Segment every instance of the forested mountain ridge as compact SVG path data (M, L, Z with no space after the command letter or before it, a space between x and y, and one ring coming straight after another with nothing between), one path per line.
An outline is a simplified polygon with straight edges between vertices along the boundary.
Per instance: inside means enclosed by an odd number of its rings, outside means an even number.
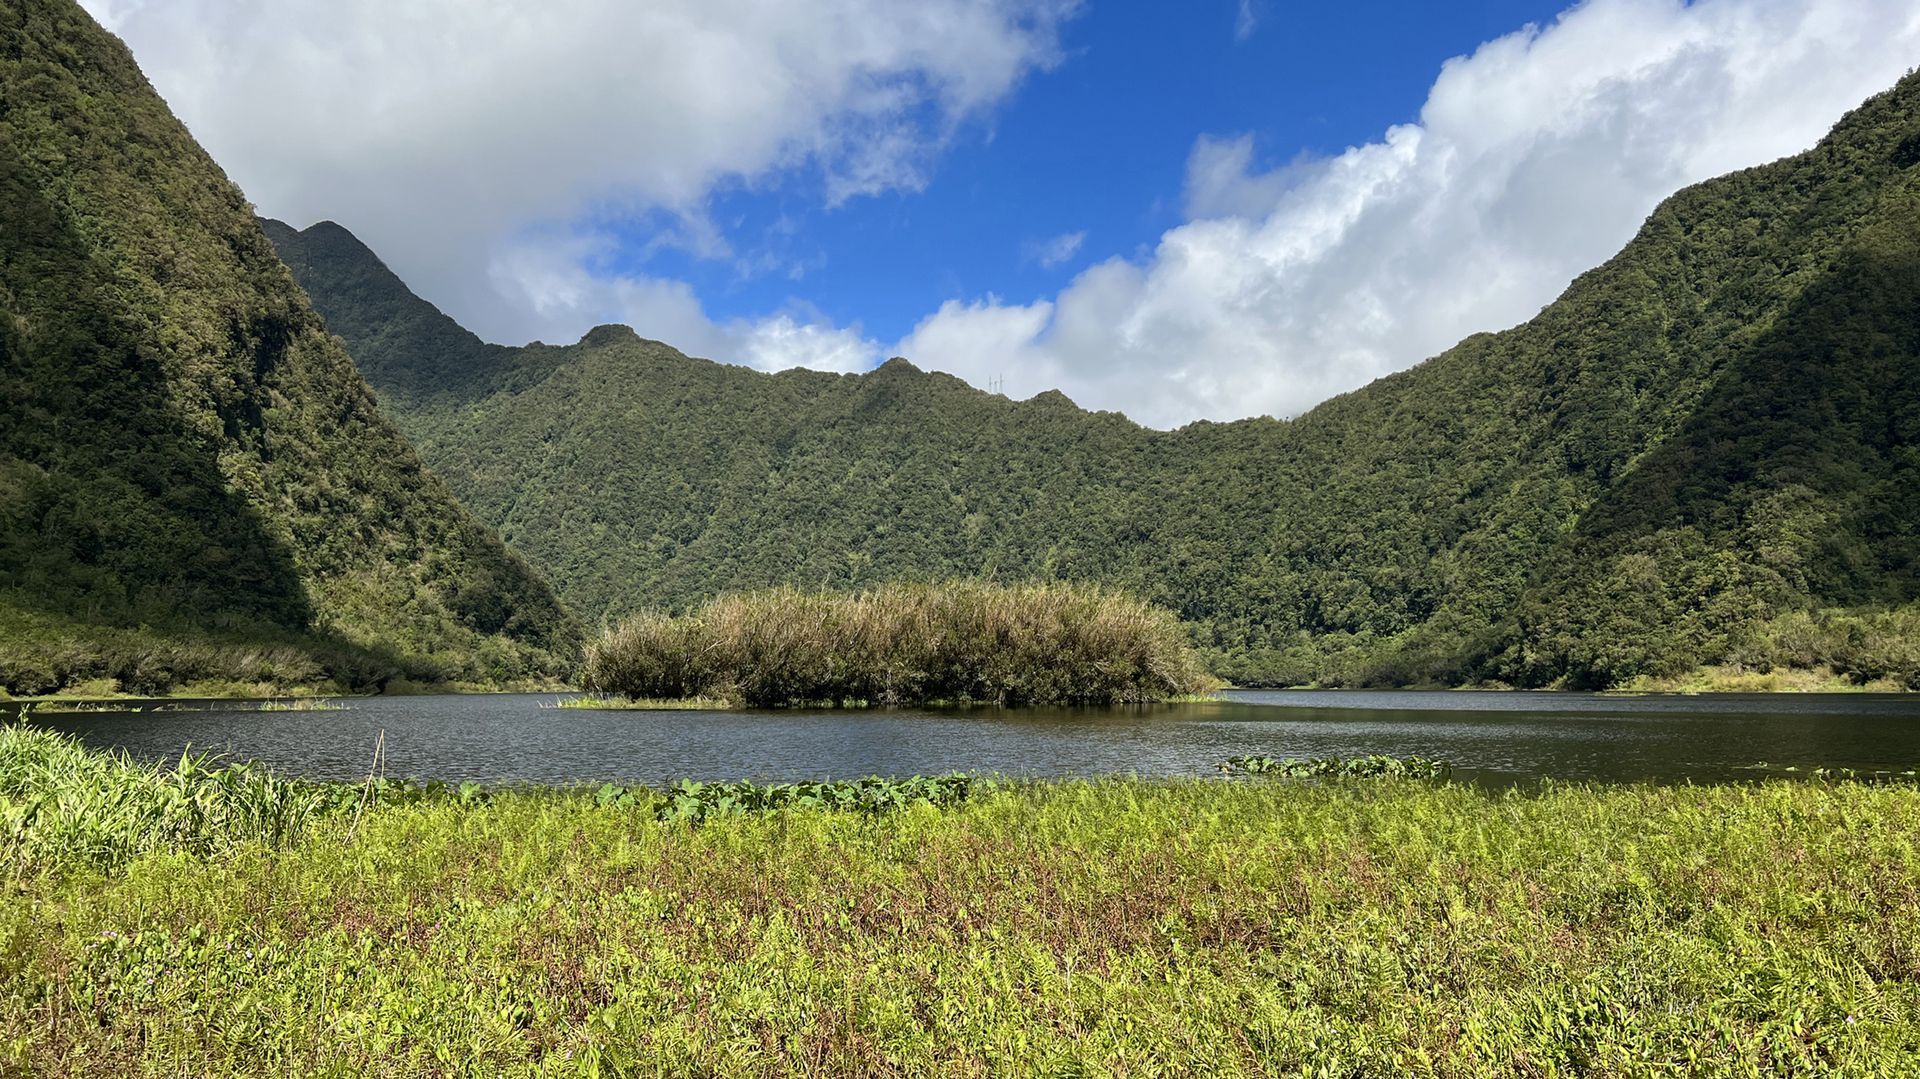
M780 582L838 585L957 575L1090 578L1127 585L1181 612L1229 676L1270 682L1462 682L1598 685L1710 663L1830 663L1861 674L1920 672L1908 634L1915 621L1917 359L1920 79L1911 76L1849 115L1809 153L1699 184L1666 200L1625 248L1521 327L1472 337L1437 357L1284 422L1262 419L1151 432L1115 414L1084 413L1056 393L1016 403L897 360L867 374L767 373L689 358L614 326L569 345L498 349L458 330L339 227L268 228L289 264L429 462L591 621L643 607L683 608L717 592Z
M513 349L487 343L417 297L345 228L326 220L299 233L278 220L258 219L280 256L303 285L312 282L313 290L328 297L327 329L356 345L366 355L353 357L360 372L402 416L444 394L458 399L473 396L511 360ZM330 267L354 266L364 271L350 278L324 279Z
M0 401L0 689L23 694L112 679L124 690L154 693L197 681L364 687L393 679L494 681L562 678L575 660L581 630L532 570L461 506L378 410L372 394L277 257L241 195L153 92L123 45L69 0L0 0Z
M1095 512L1109 515L1134 452L1147 448L1141 429L1117 415L1087 416L1056 395L1021 404L979 393L951 376L919 372L901 360L859 377L795 370L775 375L690 358L621 327L599 327L574 345L499 349L441 333L445 317L414 296L369 251L328 222L299 233L267 221L267 231L335 329L369 328L349 341L394 417L465 500L546 571L567 600L589 620L655 605L683 606L719 591L795 580L841 584L889 579L912 567L923 577L975 572L1025 578L1033 566L1095 558L1109 545ZM410 316L384 323L365 318L355 298L377 294L382 283L407 300ZM470 365L436 380L414 380L405 347L432 346L432 367Z

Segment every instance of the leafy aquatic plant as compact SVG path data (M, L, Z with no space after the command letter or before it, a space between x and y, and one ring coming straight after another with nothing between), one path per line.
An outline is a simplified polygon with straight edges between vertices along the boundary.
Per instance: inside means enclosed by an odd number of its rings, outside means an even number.
M1818 781L1871 784L1878 783L1909 783L1920 782L1920 767L1882 769L1823 766L1804 767L1796 765L1776 765L1765 761L1746 766L1746 770L1787 776L1803 775L1807 778Z
M1397 758L1381 754L1354 758L1275 758L1268 756L1234 756L1219 765L1221 773L1231 775L1262 775L1292 778L1373 778L1380 777L1430 779L1445 778L1451 769L1443 762L1417 757Z
M993 783L961 772L931 777L919 776L895 780L872 775L861 779L756 785L750 782L705 782L687 779L668 786L655 806L655 816L662 821L687 821L697 823L711 817L775 811L790 808L813 808L875 814L919 804L941 807L962 803L978 792L992 789ZM604 786L598 796L603 803L631 798L631 793Z

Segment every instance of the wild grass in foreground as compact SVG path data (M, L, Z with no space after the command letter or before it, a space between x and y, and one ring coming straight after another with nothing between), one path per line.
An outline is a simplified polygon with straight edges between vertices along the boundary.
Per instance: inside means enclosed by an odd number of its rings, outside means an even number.
M220 809L217 772L190 782L87 753L42 732L0 730L0 795L11 845L0 850L0 1073L30 1075L1358 1075L1900 1075L1920 1056L1920 794L1909 784L1786 782L1675 788L1564 786L1500 794L1425 780L1253 778L968 786L965 797L852 810L794 802L683 819L661 812L669 797L647 790L423 792L396 801L313 785L259 789L263 805L303 790L316 799L302 829L261 827L261 814Z
M753 706L844 704L996 703L1005 705L1142 703L1207 692L1215 687L1174 614L1108 588L1064 582L1016 585L961 580L934 584L888 584L858 593L837 594L785 587L720 597L681 617L650 614L628 619L588 648L583 686L594 693L633 698L712 698Z

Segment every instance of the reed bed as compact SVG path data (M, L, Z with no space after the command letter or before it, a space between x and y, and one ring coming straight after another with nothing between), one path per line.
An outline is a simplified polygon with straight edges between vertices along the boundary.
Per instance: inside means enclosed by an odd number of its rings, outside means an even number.
M541 706L565 709L643 711L673 711L728 710L740 707L737 700L709 697L660 698L606 697L583 695L556 700L552 705Z
M1003 585L977 581L952 581L938 584L891 584L856 593L832 593L785 587L720 597L681 617L648 613L626 620L588 648L583 680L588 691L632 698L711 698L753 706L962 703L1103 705L1157 702L1216 689L1174 614L1108 588L1074 583Z
M263 712L296 712L341 711L349 710L348 706L328 698L297 697L281 700L269 700L261 703L259 710Z
M1772 780L1715 787L1553 786L1501 793L1395 774L1421 769L1327 766L1226 779L979 784L955 776L907 783L429 792L369 800L360 785L265 788L251 775L226 788L213 772L143 769L35 731L0 731L0 798L13 844L0 852L0 1076L554 1076L1249 1075L1406 1076L1904 1076L1920 1056L1920 794L1912 784ZM313 798L302 829L269 827L223 799L285 804L299 790Z

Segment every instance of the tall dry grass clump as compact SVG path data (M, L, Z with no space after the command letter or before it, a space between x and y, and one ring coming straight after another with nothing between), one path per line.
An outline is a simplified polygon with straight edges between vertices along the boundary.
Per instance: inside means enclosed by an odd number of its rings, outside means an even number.
M588 649L584 680L589 690L631 697L720 697L755 706L861 702L890 705L938 702L1028 704L1110 704L1160 701L1216 688L1173 614L1122 593L1092 585L1061 582L1017 585L954 581L935 584L889 584L849 595L784 587L720 597L682 617L642 614L609 631Z

